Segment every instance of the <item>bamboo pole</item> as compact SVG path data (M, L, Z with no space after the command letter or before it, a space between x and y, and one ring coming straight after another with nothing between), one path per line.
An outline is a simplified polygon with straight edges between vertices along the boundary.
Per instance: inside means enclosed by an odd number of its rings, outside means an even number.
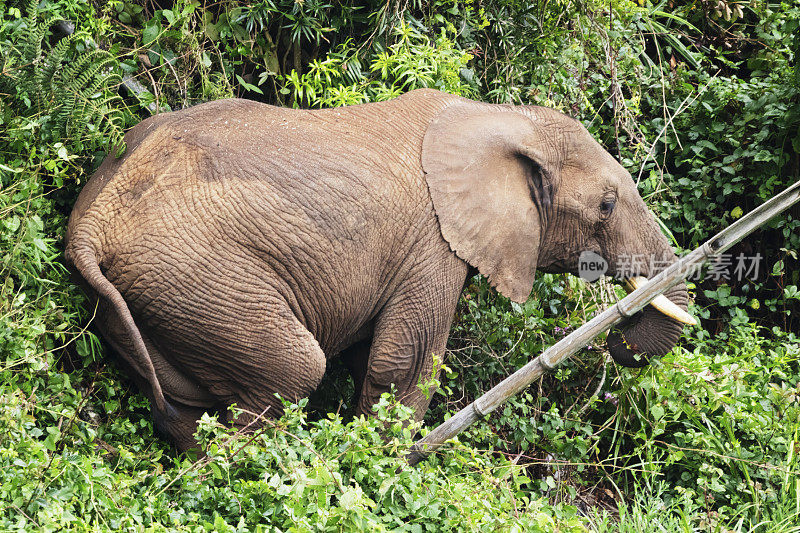
M485 417L510 398L523 390L532 382L584 347L596 336L639 311L653 299L701 268L707 260L724 252L762 225L800 200L800 180L718 233L699 247L681 258L610 308L595 317L575 331L555 344L463 409L414 444L406 457L409 464L415 465L442 446L446 441L464 430L479 419Z

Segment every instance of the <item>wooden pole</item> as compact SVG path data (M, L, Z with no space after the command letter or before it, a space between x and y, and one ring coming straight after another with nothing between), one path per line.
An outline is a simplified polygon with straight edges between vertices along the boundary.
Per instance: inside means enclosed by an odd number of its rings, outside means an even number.
M429 433L413 445L406 459L411 466L415 465L442 446L449 439L460 433L479 419L486 416L510 398L523 390L546 371L553 369L563 361L584 347L596 336L639 311L653 299L701 268L707 260L724 252L762 225L800 200L800 180L794 184L718 233L695 250L681 258L610 308L598 315L575 331L555 344Z

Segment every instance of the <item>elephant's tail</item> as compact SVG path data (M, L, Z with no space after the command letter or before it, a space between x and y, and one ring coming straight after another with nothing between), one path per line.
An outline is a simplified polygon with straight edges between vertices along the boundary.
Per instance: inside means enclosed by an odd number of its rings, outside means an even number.
M155 406L160 413L171 419L176 418L178 414L165 398L152 361L144 342L141 333L135 323L127 304L118 290L105 276L102 272L92 245L87 243L83 246L77 245L73 240L67 247L66 255L68 262L72 263L81 276L96 293L101 298L105 300L116 312L124 329L124 333L129 337L133 351L121 350L121 354L149 383L151 387Z

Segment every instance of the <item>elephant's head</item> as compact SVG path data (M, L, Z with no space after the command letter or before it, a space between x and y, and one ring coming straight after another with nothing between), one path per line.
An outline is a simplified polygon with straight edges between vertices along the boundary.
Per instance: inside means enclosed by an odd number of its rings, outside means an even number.
M496 106L460 100L444 109L429 125L423 142L422 163L442 234L457 255L485 275L496 289L518 303L528 299L537 268L550 272L578 273L578 259L583 251L593 251L608 261L608 274L620 278L651 277L675 260L675 255L640 195L629 173L597 143L580 123L549 108ZM651 305L626 322L620 329L609 334L609 350L616 361L627 366L643 366L650 357L665 354L678 340L682 325L676 318L687 305L687 290L683 283L666 293L668 301L657 309Z

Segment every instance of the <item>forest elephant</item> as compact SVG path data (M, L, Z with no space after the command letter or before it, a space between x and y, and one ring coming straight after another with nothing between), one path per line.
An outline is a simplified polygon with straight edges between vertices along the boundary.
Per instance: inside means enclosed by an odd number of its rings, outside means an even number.
M319 385L330 357L341 356L354 378L359 413L367 413L393 383L399 398L421 418L430 400L417 385L421 376L431 376L434 358L443 354L458 299L471 270L483 274L497 291L519 303L528 299L536 270L577 273L580 252L593 251L606 259L611 276L631 257L649 258L624 275L650 277L676 258L628 173L577 121L548 108L485 104L432 90L417 90L390 101L323 110L293 110L240 99L220 100L149 118L126 133L127 152L120 158L110 154L80 194L69 221L65 256L97 306L96 326L152 403L155 423L183 449L193 447L197 420L204 411L217 411L231 423L226 407L232 404L251 412L279 416L283 407L276 394L291 401L308 395ZM678 311L687 309L687 290L683 283L668 291L660 306L648 306L609 336L609 350L618 363L636 366L671 349L682 331Z

